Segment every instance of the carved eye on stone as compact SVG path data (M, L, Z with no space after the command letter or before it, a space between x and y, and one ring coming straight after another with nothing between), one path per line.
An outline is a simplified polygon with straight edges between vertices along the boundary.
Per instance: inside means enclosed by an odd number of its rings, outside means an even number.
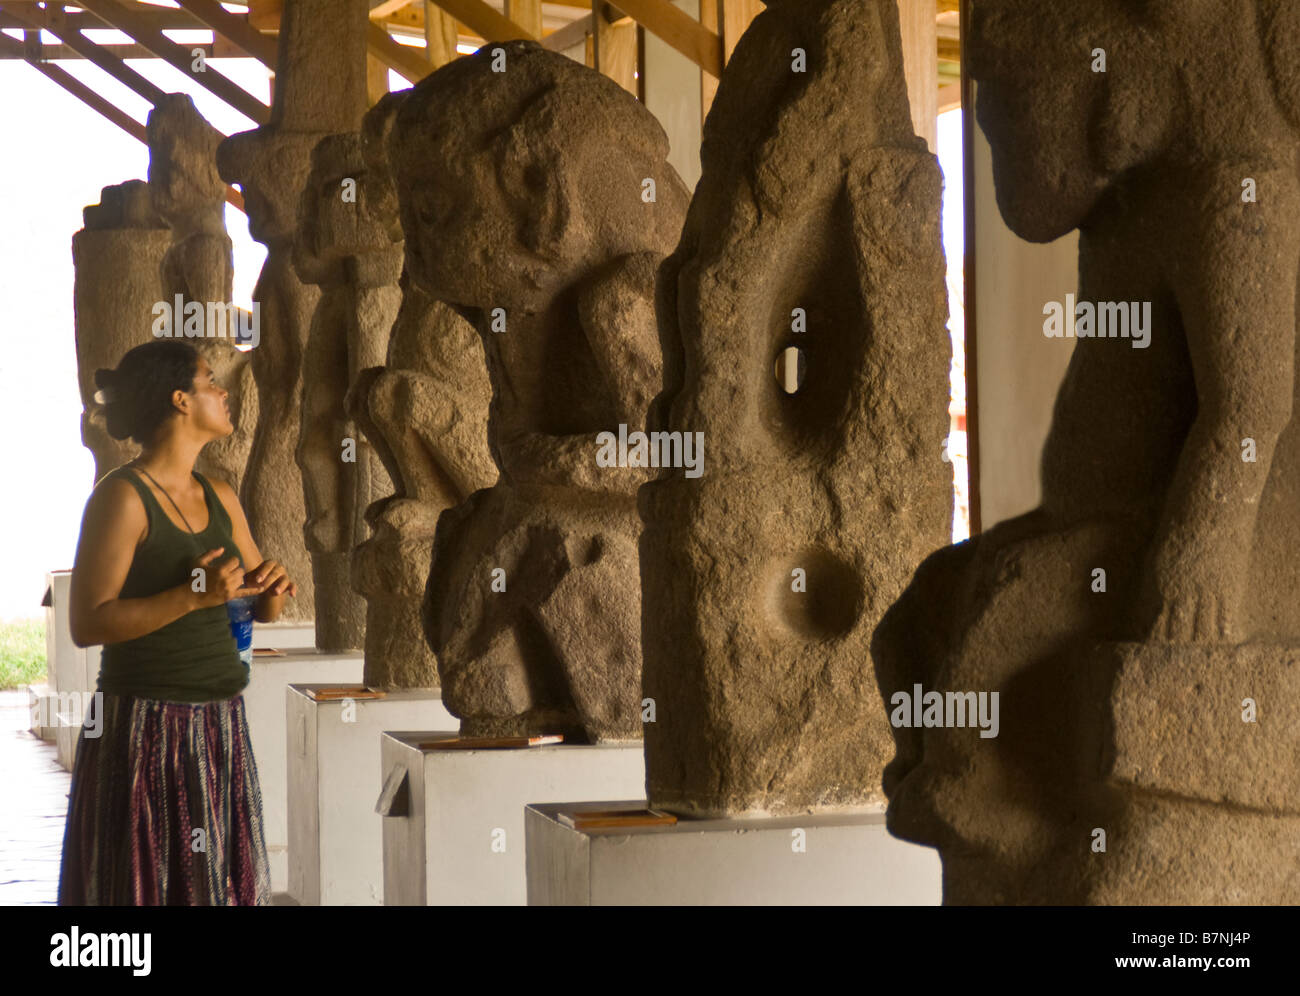
M778 385L787 394L793 395L798 392L803 384L806 373L806 360L803 351L797 347L791 346L786 348L778 355L775 366L775 374Z

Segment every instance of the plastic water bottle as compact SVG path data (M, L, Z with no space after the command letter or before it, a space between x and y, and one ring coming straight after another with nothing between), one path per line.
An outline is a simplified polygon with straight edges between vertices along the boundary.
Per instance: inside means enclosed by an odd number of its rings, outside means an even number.
M235 639L240 658L246 668L251 668L252 656L253 613L257 597L250 596L231 600L226 603L232 635Z

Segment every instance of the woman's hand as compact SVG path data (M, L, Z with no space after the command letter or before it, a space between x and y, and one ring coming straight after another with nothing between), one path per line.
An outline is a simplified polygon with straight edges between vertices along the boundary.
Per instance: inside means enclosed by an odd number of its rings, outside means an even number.
M260 595L266 587L252 582L251 573L245 573L238 557L233 555L217 563L216 558L225 551L223 546L206 552L193 563L192 578L194 571L202 571L204 579L202 590L195 591L197 608L216 607L235 599Z
M290 579L283 565L273 560L267 560L245 574L245 584L258 587L259 592L274 596L285 594L296 598L297 587L295 583Z

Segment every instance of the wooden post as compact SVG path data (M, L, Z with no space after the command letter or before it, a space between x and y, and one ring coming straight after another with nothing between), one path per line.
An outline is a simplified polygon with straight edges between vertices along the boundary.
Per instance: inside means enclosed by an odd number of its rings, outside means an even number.
M935 0L897 0L898 4L905 73L914 131L926 141L932 153L937 149L938 84L938 40L936 18L937 12Z
M389 91L389 67L374 55L369 53L366 57L367 63L367 95L369 104L373 106Z
M524 29L536 39L542 38L542 13L541 0L505 0L505 13L511 20Z
M700 23L721 36L723 35L723 7L726 0L700 0ZM713 103L720 80L707 73L701 73L701 120L706 119ZM724 39L724 67L730 53L726 48Z
M635 96L638 92L637 79L637 25L630 19L624 17L603 0L593 0L593 66Z
M737 43L754 19L763 9L762 0L700 0L700 21L706 27L716 32L722 40L724 65L729 62ZM704 72L702 76L702 111L706 118L713 103L719 80Z
M436 69L457 58L458 31L456 21L431 0L425 0L425 12L424 28L427 52L431 67Z

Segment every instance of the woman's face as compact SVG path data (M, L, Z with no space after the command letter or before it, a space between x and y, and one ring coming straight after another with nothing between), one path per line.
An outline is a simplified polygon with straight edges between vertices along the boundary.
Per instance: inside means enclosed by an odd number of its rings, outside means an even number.
M200 358L190 398L191 403L190 412L192 424L197 431L210 434L215 438L221 438L232 434L234 430L228 403L228 392L218 384L214 372L204 359Z

